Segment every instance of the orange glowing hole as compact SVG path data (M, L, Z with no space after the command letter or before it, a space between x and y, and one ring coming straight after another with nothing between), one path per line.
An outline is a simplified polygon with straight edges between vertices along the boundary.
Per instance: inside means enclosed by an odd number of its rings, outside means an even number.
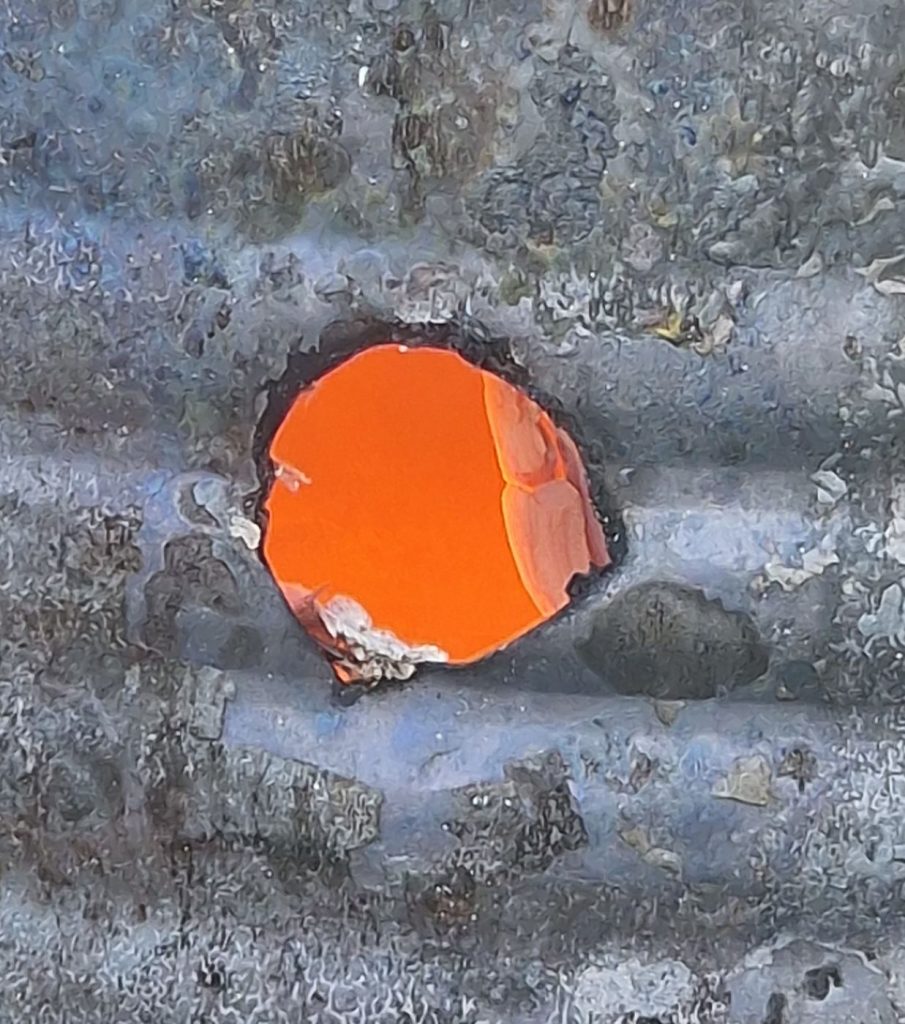
M295 615L328 652L342 681L409 676L419 661L471 662L497 650L550 617L568 603L567 587L573 576L610 563L605 540L591 503L586 475L574 443L528 395L446 349L384 345L366 349L300 392L269 446L276 476L266 501L268 520L263 549L266 562Z

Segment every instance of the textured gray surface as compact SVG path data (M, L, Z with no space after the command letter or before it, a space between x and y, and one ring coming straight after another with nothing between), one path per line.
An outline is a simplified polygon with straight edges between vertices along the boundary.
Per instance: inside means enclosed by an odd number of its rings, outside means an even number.
M905 545L905 321L901 206L905 183L905 7L868 0L559 2L137 3L126 0L5 0L0 14L0 1020L12 1022L608 1022L630 1013L664 1022L884 1021L905 1014L901 919ZM330 703L328 672L284 609L257 557L255 427L290 356L395 322L446 324L480 358L495 339L583 440L593 473L625 520L627 557L564 616L480 667L431 674L343 709ZM677 646L669 615L622 614L629 587L655 584L696 622L696 642ZM618 677L577 651L606 616L629 653ZM764 674L719 641L741 624Z

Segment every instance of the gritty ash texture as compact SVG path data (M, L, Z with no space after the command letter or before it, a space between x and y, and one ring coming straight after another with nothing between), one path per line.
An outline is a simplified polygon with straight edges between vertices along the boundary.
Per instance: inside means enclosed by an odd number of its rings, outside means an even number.
M0 0L0 1024L630 1024L887 1024L905 1015L901 889L905 874L905 473L902 448L905 399L905 5L870 0ZM575 429L595 479L624 515L626 559L608 579L593 581L570 613L474 671L434 673L340 709L330 702L328 671L286 612L261 563L257 424L293 357L374 323L448 326L477 354L496 345ZM599 649L617 636L618 668Z

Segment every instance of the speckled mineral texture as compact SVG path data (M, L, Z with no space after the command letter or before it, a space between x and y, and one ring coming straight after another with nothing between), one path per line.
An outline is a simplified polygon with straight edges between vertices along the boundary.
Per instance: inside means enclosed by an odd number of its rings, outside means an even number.
M0 0L0 1020L2 1024L223 1022L409 1024L847 1020L854 1005L882 1023L905 1011L902 934L905 596L905 361L905 6L879 0L435 0ZM609 586L686 586L703 622L735 623L764 670L717 681L713 657L682 640L684 688L623 686L576 656L608 592L487 668L508 696L440 676L340 712L328 702L325 668L294 626L258 558L256 424L292 357L373 323L448 326L471 353L508 339L507 358L578 430L590 467L624 513L628 556ZM613 696L621 688L671 699Z

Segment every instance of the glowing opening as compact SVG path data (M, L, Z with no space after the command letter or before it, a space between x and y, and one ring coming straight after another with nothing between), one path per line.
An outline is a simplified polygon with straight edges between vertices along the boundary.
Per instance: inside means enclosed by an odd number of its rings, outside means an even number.
M462 663L480 659L529 631L568 603L567 587L573 576L610 563L605 540L591 503L586 476L574 443L531 398L506 382L444 349L384 345L364 350L301 392L273 437L269 452L277 473L266 501L268 520L263 551L270 570L301 623L332 653L339 677L345 680L393 674L392 664L434 660Z

